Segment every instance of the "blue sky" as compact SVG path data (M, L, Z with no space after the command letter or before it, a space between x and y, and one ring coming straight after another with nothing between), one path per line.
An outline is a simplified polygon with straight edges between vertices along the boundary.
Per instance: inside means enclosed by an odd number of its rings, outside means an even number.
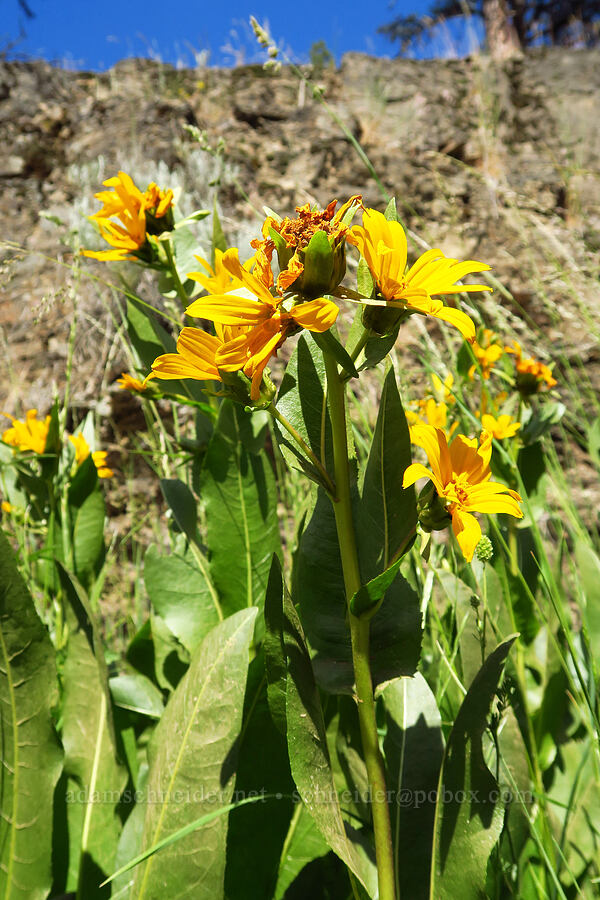
M334 3L323 0L278 0L226 0L100 0L27 0L37 17L27 21L15 0L0 0L0 49L19 33L21 25L26 33L11 55L43 58L72 68L101 70L128 56L152 56L167 62L194 65L203 51L208 52L208 64L227 65L256 59L257 49L248 24L251 13L260 21L268 20L272 36L297 60L304 61L313 42L323 39L338 61L343 53L353 49L379 56L394 56L395 50L388 40L377 33L377 27L386 22L396 13L423 12L428 6L428 0L400 0L393 8L388 0L340 0Z

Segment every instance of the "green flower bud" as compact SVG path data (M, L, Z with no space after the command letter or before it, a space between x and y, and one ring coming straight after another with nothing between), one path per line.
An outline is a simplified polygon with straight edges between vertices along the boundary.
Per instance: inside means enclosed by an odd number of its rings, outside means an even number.
M490 537L483 535L476 547L475 552L478 559L482 562L489 562L493 557L493 546Z
M451 517L438 495L432 482L430 480L421 491L417 500L417 510L419 522L423 530L427 532L443 530L451 524Z

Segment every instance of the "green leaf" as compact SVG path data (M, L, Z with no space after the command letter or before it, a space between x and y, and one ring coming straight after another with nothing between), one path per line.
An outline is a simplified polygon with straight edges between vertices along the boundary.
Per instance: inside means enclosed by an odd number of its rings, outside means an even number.
M364 370L373 368L386 358L396 342L400 325L399 323L397 328L394 328L391 333L382 336L378 335L372 335L367 341L364 348L364 361L359 367L359 372Z
M301 624L291 598L284 596L283 637L287 661L286 707L288 749L292 774L299 793L321 833L335 853L341 858L367 889L370 896L374 896L377 879L375 866L362 851L358 843L352 840L343 821L333 778L320 699Z
M318 830L312 817L305 806L299 802L295 808L282 853L274 895L275 900L283 900L287 890L305 867L314 860L327 855L330 851L329 846Z
M58 686L54 651L46 629L38 617L32 598L18 572L12 550L4 533L0 530L0 713L2 768L0 787L0 895L7 900L46 900L52 883L51 869L52 849L53 795L60 774L62 754L54 731L52 711L58 701Z
M144 580L147 592L153 607L173 634L191 654L207 633L222 617L218 596L208 574L208 561L201 556L199 549L183 545L183 535L181 540L177 541L173 552L168 556L161 555L154 544L147 550L144 559Z
M402 559L398 559L395 563L378 576L361 587L353 596L350 603L350 608L353 614L359 617L374 612L395 578L400 566Z
M194 255L202 251L198 245L197 240L192 230L184 226L170 232L169 238L172 244L177 272L187 294L190 296L197 283L187 278L188 273L197 270L197 261Z
M83 503L92 493L96 488L98 484L98 477L97 470L91 452L86 458L78 467L72 479L68 489L68 500L70 505L77 508L81 507Z
M399 221L397 211L396 201L393 196L389 201L384 212L384 217L389 221Z
M148 796L158 800L147 805L142 846L142 851L153 846L190 822L229 804L232 797L248 665L248 654L257 610L242 610L219 624L208 634L192 658L190 667L171 698L153 735L149 751ZM133 893L137 900L191 895L198 900L217 900L224 897L225 856L228 818L220 816L207 828L196 831L150 858L138 868Z
M478 900L485 895L486 871L489 856L501 833L504 819L504 810L496 780L485 765L482 743L491 704L500 680L507 655L516 638L511 637L499 645L485 661L464 699L448 738L438 788L430 895L433 900L454 900L459 896L464 900Z
M145 304L140 300L129 297L127 301L127 328L129 336L138 355L142 367L149 370L156 357L167 352L175 352L176 348L175 341L159 322L156 311ZM169 382L169 388L174 392L179 392L177 387L181 382Z
M354 377L358 377L358 372L354 363L342 344L339 342L330 329L324 333L310 332L311 338L323 352L327 352L331 354L347 375Z
M398 553L406 552L416 530L417 517L416 500L414 486L403 490L402 481L405 470L412 462L409 430L395 379L394 369L390 367L384 383L377 422L365 474L360 504L357 519L357 537L362 571L369 579L387 569Z
M187 485L179 479L160 479L161 490L166 501L173 514L176 522L181 531L186 534L190 541L197 541L197 510L195 498Z
M66 889L77 890L87 898L105 897L106 893L97 887L112 870L121 827L117 809L126 781L126 772L118 760L112 716L112 708L103 649L90 613L85 593L63 566L59 564L59 575L65 599L65 617L69 630L63 670L62 740L65 751L64 767L73 797L69 798L67 809L70 848L69 861L70 876Z
M205 455L201 472L199 494L203 498L206 521L206 543L208 547L211 577L218 592L224 616L247 606L263 606L272 553L281 553L275 481L271 464L263 450L256 455L247 451L240 440L240 430L235 410L229 401L222 403L218 424ZM235 439L231 439L226 433L232 426Z
M110 678L109 683L110 691L115 705L121 708L153 718L159 719L164 709L164 704L161 692L149 679L139 673L124 674Z
M326 381L323 355L314 342L310 341L302 334L299 338L296 348L286 367L277 398L277 408L299 433L317 457L328 469L332 468L331 439L331 428L326 401ZM299 464L315 480L320 484L320 477L295 444L276 422L275 429L280 447L287 463L292 467Z
M230 812L227 842L227 862L225 878L225 894L228 900L262 900L273 895L281 854L292 816L294 783L291 776L285 737L276 729L271 717L268 704L264 657L261 652L252 662L249 670L234 796L247 797L262 795L275 796L274 800L246 805Z
M176 687L187 670L189 663L189 653L171 631L162 617L156 614L151 614L151 631L156 681L159 687L164 690L169 691Z
M312 648L317 652L313 662L319 684L330 692L351 692L354 678L343 576L333 509L328 497L320 490L312 517L302 535L297 557L297 575L294 582L295 597L300 606L302 620ZM381 606L371 621L370 636L372 674L375 685L399 676L414 674L419 659L421 638L421 617L418 596L403 577L398 575L388 589Z
M375 285L375 283L365 259L361 256L358 264L357 273L357 290L360 295L367 298L372 298Z
M433 694L422 675L417 672L413 678L394 679L385 686L381 693L386 715L386 734L384 742L388 789L393 792L396 801L390 805L394 838L396 877L400 897L408 897L412 900L424 900L429 897L429 886L435 810L435 799L443 756L442 720Z
M519 437L525 445L534 444L556 424L563 418L566 408L564 404L560 402L545 402L543 406L534 408L530 407L526 408L523 415L523 426L519 432Z
M74 519L73 528L73 556L76 576L82 583L87 585L99 569L105 552L104 537L105 505L102 493L99 489L89 495L78 509Z
M285 588L281 568L281 564L278 558L274 553L269 576L264 606L265 628L264 644L265 656L265 666L267 681L267 694L270 713L274 723L281 734L285 735L286 731L285 704L287 669L282 635L283 631L283 605Z
M136 788L136 802L124 824L115 855L115 873L112 878L112 897L118 900L129 900L136 873L131 869L117 876L116 873L131 860L136 858L140 854L143 832L147 797L146 793L148 769L145 763L141 770Z

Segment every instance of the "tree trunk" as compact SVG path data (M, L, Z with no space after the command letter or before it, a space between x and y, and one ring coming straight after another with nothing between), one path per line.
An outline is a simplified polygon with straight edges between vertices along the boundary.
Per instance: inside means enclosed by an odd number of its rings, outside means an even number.
M488 48L493 59L502 60L517 56L522 55L522 46L517 32L510 19L506 0L483 0L483 12Z

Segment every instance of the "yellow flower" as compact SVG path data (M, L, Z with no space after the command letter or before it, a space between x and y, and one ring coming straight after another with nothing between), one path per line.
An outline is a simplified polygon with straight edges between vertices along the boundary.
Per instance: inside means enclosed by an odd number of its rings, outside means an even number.
M521 347L515 340L512 347L505 347L506 352L515 356L515 362L517 373L516 385L518 390L523 394L528 395L538 392L545 383L548 388L554 387L557 383L552 374L551 368L532 357L528 358L523 358L523 352Z
M491 372L495 365L502 356L504 352L503 346L496 342L494 333L489 329L483 329L482 343L473 342L472 349L478 363L482 379L489 380ZM468 377L472 380L478 368L477 364L473 364L468 371Z
M446 377L443 382L439 376L435 373L431 373L431 378L433 394L437 401L446 403L448 405L453 405L457 402L452 389L454 384L454 377L450 372Z
M232 248L223 255L222 264L229 273L241 283L242 287L226 293L206 296L196 300L185 310L188 315L212 321L217 325L236 326L243 328L237 336L221 343L215 354L216 368L227 372L242 371L252 381L251 398L257 401L263 372L270 358L290 335L303 328L316 332L325 332L335 323L339 310L331 300L320 298L286 307L282 297L274 297L267 286L268 281L263 270L258 269L265 280L246 270L239 261L237 249Z
M75 460L78 467L90 454L90 449L85 438L80 431L77 434L69 436L69 440L73 445L75 449ZM93 451L92 458L99 478L108 478L114 476L114 471L106 465L107 451Z
M456 281L469 274L489 270L491 266L475 261L460 262L444 256L440 249L431 249L423 254L406 273L407 255L407 242L403 228L398 222L387 220L383 214L371 209L366 209L363 215L363 225L353 227L346 239L357 246L369 268L379 291L388 306L433 316L456 326L466 340L473 342L475 335L475 327L470 317L462 311L444 306L441 300L434 299L433 295L492 290L489 286L476 284L456 285Z
M117 383L119 384L121 389L128 390L134 393L144 393L148 387L147 382L154 377L151 373L142 381L127 373L122 373L121 377L117 379Z
M156 358L152 365L153 375L161 380L170 380L186 378L197 380L210 380L223 381L216 364L217 353L225 343L232 340L242 332L242 328L215 323L216 337L197 328L185 327L180 334L177 343L176 352L164 354Z
M143 194L126 173L121 171L117 175L102 183L112 190L98 192L94 197L104 204L101 209L89 218L98 225L101 235L113 249L102 251L83 250L82 254L89 257L104 260L123 260L137 255L147 242L147 234L158 234L173 227L171 208L173 204L173 192L169 190L165 192L161 190L152 182ZM117 217L120 225L110 220Z
M2 512L9 514L12 512L13 508L11 504L7 501L2 501L0 505Z
M491 434L482 431L479 441L458 434L449 446L443 430L427 425L416 425L411 428L411 441L425 450L431 469L419 463L410 465L404 473L403 487L407 487L424 477L431 480L441 500L451 517L453 530L466 560L470 562L481 536L481 527L472 512L495 513L506 513L520 518L524 515L518 505L521 500L520 495L499 483L490 481Z
M223 294L241 286L241 282L237 279L224 267L223 262L224 252L215 247L215 261L214 270L208 261L196 254L195 257L205 270L204 272L198 271L187 273L187 278L194 280L200 283L205 290L212 294ZM253 257L244 264L244 268L250 270L257 260Z
M444 430L450 437L458 426L458 422L454 422L447 431L448 420L448 409L447 404L443 402L437 403L433 396L420 401L419 406L419 411L420 415L409 410L405 412L410 425L426 424Z
M26 418L23 423L7 413L1 413L12 421L12 426L3 432L2 441L21 451L32 451L38 454L44 454L50 422L49 414L43 421L37 419L37 409L29 409L26 414Z
M277 251L280 270L277 280L277 289L281 294L291 288L297 292L315 296L333 291L341 282L345 273L344 241L349 228L348 220L361 205L361 197L355 194L335 213L337 200L332 200L324 210L311 209L310 202L296 209L297 217L280 219L273 216L267 217L262 226L262 239L251 241L251 246L256 249L257 268L261 274L270 270L273 251ZM319 248L319 261L311 259L312 251L309 247L311 240L319 232L325 233L327 244L324 255Z
M487 432L491 433L493 438L500 440L514 436L521 427L521 423L514 421L510 415L506 414L501 415L496 418L490 414L483 414L481 417L482 426Z

